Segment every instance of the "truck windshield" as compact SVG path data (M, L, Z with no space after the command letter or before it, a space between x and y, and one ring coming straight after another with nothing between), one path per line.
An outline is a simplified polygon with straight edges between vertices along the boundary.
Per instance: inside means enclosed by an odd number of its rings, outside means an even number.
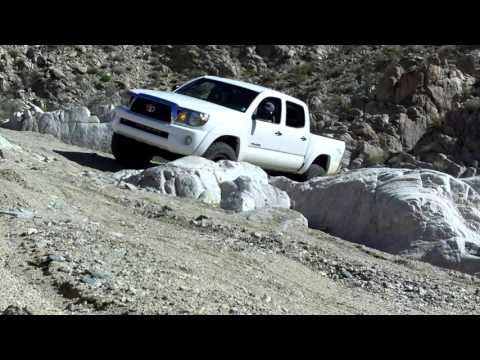
M242 112L245 112L258 94L258 92L234 85L210 79L199 79L187 85L182 87L175 92L210 102L235 110Z

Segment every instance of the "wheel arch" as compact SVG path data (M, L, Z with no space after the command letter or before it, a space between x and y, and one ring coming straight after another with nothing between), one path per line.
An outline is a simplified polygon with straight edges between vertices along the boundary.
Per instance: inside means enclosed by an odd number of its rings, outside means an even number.
M312 156L311 157L304 165L302 169L301 173L305 173L309 169L312 164L316 164L322 167L328 175L329 172L331 160L331 156L327 154L321 153L320 154L316 154Z
M223 142L231 146L235 152L237 159L239 158L241 151L241 138L234 134L221 134L223 135L216 134L212 134L207 136L204 140L199 146L195 152L196 155L202 156L211 145L217 142Z

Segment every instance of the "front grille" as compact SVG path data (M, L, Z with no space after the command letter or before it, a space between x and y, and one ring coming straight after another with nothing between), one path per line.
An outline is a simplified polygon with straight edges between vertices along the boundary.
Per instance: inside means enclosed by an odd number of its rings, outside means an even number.
M139 97L134 100L130 110L133 112L156 119L161 121L170 122L171 120L171 106L167 105L150 100L143 98Z
M121 117L120 122L121 124L129 126L143 131L148 132L153 134L164 138L168 138L168 133L163 131L152 128L138 123L133 122L129 120L122 118Z

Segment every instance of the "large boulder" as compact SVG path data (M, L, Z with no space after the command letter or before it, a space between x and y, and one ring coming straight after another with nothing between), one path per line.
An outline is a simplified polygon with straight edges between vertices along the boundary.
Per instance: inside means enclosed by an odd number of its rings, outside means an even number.
M290 208L290 201L286 193L268 184L268 175L260 168L248 163L227 161L214 162L201 157L189 156L142 171L127 172L123 170L114 176L115 179L143 188L150 188L164 194L195 199L207 203L220 205L223 209L237 211L248 211L265 207L275 207Z
M84 147L95 150L110 152L110 144L113 131L110 123L101 123L97 116L92 116L88 108L82 106L78 106L65 110L59 110L50 112L32 111L28 110L22 113L14 113L9 120L0 126L13 130L32 131L53 135L66 143Z
M233 180L220 183L221 193L221 201L220 206L224 209L229 209L239 211L247 211L267 207L275 207L290 208L290 199L286 193L266 183L261 182L246 176L241 176Z
M21 149L19 146L11 143L6 139L4 137L0 136L0 160L8 156L6 155L14 151L20 151Z
M325 230L332 234L353 242L360 243L386 252L411 256L437 265L473 273L480 272L480 192L478 178L458 179L443 173L431 170L373 168L354 171L334 177L314 179L306 183L297 183L281 177L271 179L271 184L287 192L291 199L293 208L303 214L308 220L311 227Z

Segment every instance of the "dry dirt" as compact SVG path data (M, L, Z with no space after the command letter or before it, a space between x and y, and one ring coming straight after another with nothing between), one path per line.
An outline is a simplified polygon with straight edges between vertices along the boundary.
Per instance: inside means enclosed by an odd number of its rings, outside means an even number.
M0 165L0 313L7 308L19 313L48 314L432 314L479 313L480 279L350 243L319 231L308 229L292 220L298 218L298 213L282 210L249 214L234 214L194 201L118 186L111 175L120 169L110 155L67 145L49 135L0 129L0 135L23 149L6 151ZM25 219L7 212L24 209Z

